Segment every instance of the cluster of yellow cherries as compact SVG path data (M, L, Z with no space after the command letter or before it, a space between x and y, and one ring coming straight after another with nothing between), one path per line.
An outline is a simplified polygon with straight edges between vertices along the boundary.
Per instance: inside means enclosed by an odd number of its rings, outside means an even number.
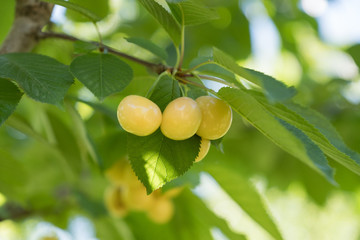
M215 140L224 136L229 129L232 121L232 114L231 107L225 102L212 96L202 96L194 100L188 97L180 97L170 102L162 113L159 107L153 102L145 97L134 95L129 95L122 100L119 105L117 111L117 116L120 124L124 130L138 136L147 136L153 133L160 127L162 133L168 138L174 140L184 140L189 138L196 134L201 137L200 151L195 161L197 162L203 159L209 150L210 146L210 140Z
M161 224L168 222L174 214L174 205L171 199L178 195L181 192L182 188L174 188L164 193L159 189L148 195L145 188L138 179L132 170L128 159L125 158L118 161L110 168L106 172L106 176L111 183L106 189L104 199L105 204L110 213L115 217L124 217L131 211L141 211L146 212L148 217L154 222Z

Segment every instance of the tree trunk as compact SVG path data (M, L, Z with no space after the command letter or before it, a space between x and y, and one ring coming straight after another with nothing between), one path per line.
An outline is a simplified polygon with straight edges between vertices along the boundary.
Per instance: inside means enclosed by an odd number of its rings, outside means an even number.
M11 29L8 35L0 49L0 54L15 52L28 52L32 50L39 40L38 35L41 30L49 21L54 5L49 3L43 2L39 0L16 0L15 18Z

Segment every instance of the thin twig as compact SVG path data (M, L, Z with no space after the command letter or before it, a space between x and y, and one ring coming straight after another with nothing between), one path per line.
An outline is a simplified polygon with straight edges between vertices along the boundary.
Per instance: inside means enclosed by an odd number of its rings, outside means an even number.
M94 45L98 47L100 47L115 55L125 58L131 61L135 62L151 69L158 74L159 74L167 70L172 71L172 68L164 65L162 64L158 64L146 61L132 56L125 53L119 51L115 49L101 43L93 41L84 41ZM40 40L41 39L52 38L57 38L72 41L83 41L83 40L80 39L73 36L61 33L49 32L40 32L38 36Z

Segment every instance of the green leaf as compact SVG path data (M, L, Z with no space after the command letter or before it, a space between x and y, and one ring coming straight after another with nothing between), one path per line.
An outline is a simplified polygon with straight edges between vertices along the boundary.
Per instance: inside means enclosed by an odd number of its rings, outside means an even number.
M5 79L0 79L0 127L4 122L14 111L16 107L22 96L22 94L16 85L10 81Z
M264 90L267 97L271 102L285 101L285 100L289 99L295 95L296 91L293 87L288 87L283 83L277 80L270 76L264 74L260 72L242 67L237 64L235 60L223 52L216 48L213 48L213 58L214 62L227 69L228 70L233 72L238 75L259 86Z
M197 1L191 0L186 0L188 1L183 1L179 3L170 3L168 4L173 14L180 24L182 21L183 15L184 17L184 24L187 25L197 25L205 23L218 18L218 14L217 13L214 9L210 8L207 7Z
M73 130L78 143L79 147L82 151L83 154L89 154L91 157L99 167L100 169L104 169L104 165L101 157L100 157L91 137L87 131L87 130L84 123L79 114L74 108L70 103L66 104L66 108L70 115L72 119L73 126Z
M9 53L11 54L0 55L0 77L12 79L17 82L27 95L36 100L39 101L52 104L60 104L62 101L68 89L73 82L73 78L70 73L67 66L60 63L54 59L46 56L28 53Z
M145 137L139 137L128 133L128 151L129 157L133 170L147 189L148 194L164 185L166 183L184 174L192 165L199 151L200 143L200 138L196 135L186 140L177 141L166 138L159 130L154 133Z
M351 46L347 51L352 57L359 68L360 66L360 44L356 44L356 45Z
M327 119L319 113L311 109L305 108L293 103L284 104L286 105L273 107L272 110L276 115L300 129L320 147L325 154L338 162L359 175L360 175L360 154L348 148L335 129Z
M103 1L95 0L66 0L69 2L77 5L80 7L84 8L87 12L91 12L92 15L97 15L95 16L99 19L103 19L104 18L110 13L109 0L101 0ZM66 12L65 16L72 21L83 22L93 21L86 16L71 9L67 9Z
M129 42L135 44L147 50L160 58L160 59L165 60L168 58L167 52L162 48L161 48L150 41L146 39L142 38L138 38L133 37L129 38L124 38Z
M95 53L92 53L77 57L70 65L70 69L74 76L81 82L97 97L101 100L110 95L114 93L119 92L125 88L131 81L133 76L133 72L130 66L118 58L114 56L109 54Z
M68 1L62 0L40 0L42 1L51 3L56 4L75 11L85 16L85 17L89 18L90 21L95 22L99 21L102 19L94 13L88 9L85 8L79 5Z
M171 76L167 74L164 74L160 75L153 89L149 99L158 105L162 112L165 109L169 102L181 96L181 91L178 82Z
M193 59L189 65L190 68L195 67L199 64L206 63L206 64L195 69L201 73L198 74L205 74L223 79L231 83L234 83L235 85L242 86L238 80L237 81L234 73L218 65L213 63L211 63L211 57L198 57L194 59Z
M74 52L75 54L84 53L88 53L97 49L98 47L93 44L92 43L79 40L74 42Z
M180 26L169 12L166 10L159 4L153 0L138 0L147 10L162 26L167 32L173 41L176 46L180 44L181 34L181 30Z
M66 161L68 166L70 166L71 170L77 174L81 171L82 167L82 155L77 143L77 140L72 129L71 129L59 118L54 114L48 112L49 121L53 130L54 135L56 142L54 146L58 149Z
M24 186L26 183L28 177L24 167L22 163L16 160L8 153L0 149L0 192L8 196L15 197L19 197L19 195L25 195L24 190Z
M321 153L318 149L314 150L314 146L311 141L303 136L303 134L292 127L287 125L286 126L278 120L279 118L275 116L269 111L258 101L245 90L228 88L223 88L218 92L218 96L227 102L233 109L235 111L241 115L267 137L284 150L302 161L320 173L324 174L329 178L329 168ZM320 169L316 167L320 162L323 166ZM267 101L264 99L262 103ZM296 127L298 125L292 124ZM325 172L321 172L322 169Z
M230 167L226 167L224 164L220 165L216 164L208 164L205 168L206 171L210 173L221 186L229 195L244 211L269 233L276 239L283 239L280 232L268 210L263 202L261 195L257 191L253 185L249 181L245 179L234 169Z
M301 130L297 128L285 121L281 119L277 120L287 129L291 132L299 139L302 141L306 149L306 151L310 159L319 170L324 174L328 181L336 185L336 183L334 179L334 170L330 167L326 158L324 154L320 148Z
M105 105L90 101L85 100L80 98L74 97L69 97L69 98L74 100L85 104L92 108L96 111L101 113L106 116L110 119L115 123L118 124L118 118L117 120L116 110L113 110L105 106Z

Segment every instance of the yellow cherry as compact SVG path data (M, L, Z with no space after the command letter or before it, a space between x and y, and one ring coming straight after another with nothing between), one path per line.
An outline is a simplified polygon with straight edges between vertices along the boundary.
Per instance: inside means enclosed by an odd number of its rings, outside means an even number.
M153 205L148 211L148 217L153 221L159 224L163 224L166 223L171 220L171 219L174 214L174 206L171 200L165 197L161 197L156 200Z
M222 100L209 96L202 96L196 99L196 101L201 109L202 115L202 120L198 130L197 130L196 134L205 139L214 140L220 138L226 134L229 129L231 125L232 119L232 114L231 107L227 103Z
M198 155L195 160L195 162L198 162L202 160L207 154L210 148L211 143L210 140L202 138L201 141L200 146L200 150Z
M162 116L160 108L153 102L145 97L134 95L129 95L122 100L119 105L117 110L117 114L118 120L120 124L124 130L138 136L146 136L151 134L156 131L159 127L162 120Z
M163 117L162 122L160 128L163 134L167 137L174 140L183 140L187 139L191 137L195 134L199 127L202 118L200 109L197 103L193 99L186 97L181 97L174 100L168 104L163 113Z
M110 168L105 171L105 175L110 182L114 185L119 185L119 186L123 185L127 185L128 183L134 179L134 175L135 175L132 170L129 162L127 158L123 158L115 162Z
M113 216L118 217L123 217L127 214L129 209L128 206L128 189L124 186L110 186L106 189L105 193L104 200L106 206L108 210Z

